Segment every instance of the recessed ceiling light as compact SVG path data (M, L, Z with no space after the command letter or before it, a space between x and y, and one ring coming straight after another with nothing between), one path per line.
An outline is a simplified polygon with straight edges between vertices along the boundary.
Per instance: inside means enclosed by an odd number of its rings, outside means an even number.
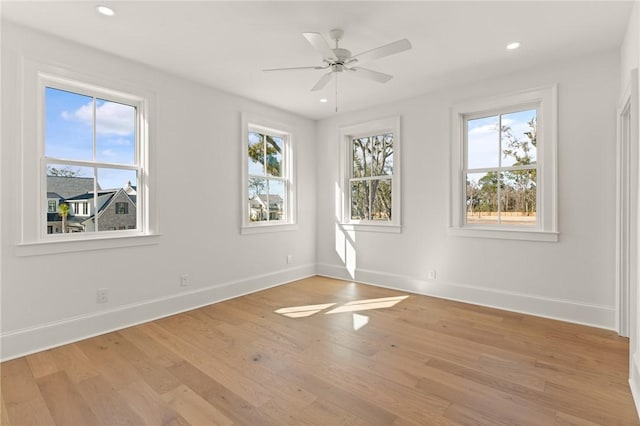
M115 15L115 11L111 8L103 5L100 5L95 8L99 11L98 12L106 16L111 16Z
M514 42L509 44L506 46L506 49L510 50L514 50L518 48L520 45L520 43L518 42Z
M326 98L321 98L320 101L322 103L327 103L328 101L328 99Z

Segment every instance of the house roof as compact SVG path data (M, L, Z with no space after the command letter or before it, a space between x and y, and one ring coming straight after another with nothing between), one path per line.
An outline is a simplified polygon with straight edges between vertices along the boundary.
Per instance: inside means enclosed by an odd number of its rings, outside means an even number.
M85 194L94 190L94 177L74 177L52 176L47 176L47 193L55 193L59 194L60 198L68 199L70 197L74 197L80 194ZM99 183L97 190L101 190Z
M72 197L66 198L66 201L73 201L86 200L93 199L95 193L91 192L87 192L89 193L80 194ZM114 194L119 190L110 190L106 191L99 191L98 193L98 197L99 197L110 194Z
M270 195L264 194L258 194L255 196L259 198L262 200L266 201L268 196L270 202L272 203L276 202L283 202L283 201L282 197L276 194L268 194Z
M47 192L47 198L50 199L62 199L63 197L57 193L55 192Z

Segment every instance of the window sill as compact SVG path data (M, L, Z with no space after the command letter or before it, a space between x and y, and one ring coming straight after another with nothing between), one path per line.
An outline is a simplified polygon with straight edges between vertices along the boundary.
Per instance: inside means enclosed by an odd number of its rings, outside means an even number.
M448 229L450 235L461 237L484 238L511 240L536 241L545 242L558 242L559 237L559 233L557 232L535 230L507 229L481 228L452 228L454 227Z
M294 231L298 229L298 226L295 224L260 224L258 225L253 225L245 226L241 227L240 232L241 235L259 234L272 232L289 231Z
M344 224L339 224L340 228L345 231L361 231L368 232L391 233L401 233L402 229L401 225L391 224L373 224L351 223L342 223Z
M94 237L89 239L81 239L49 241L42 241L31 243L24 243L16 245L14 252L18 257L66 253L108 249L132 247L159 244L160 234L152 235L137 235Z

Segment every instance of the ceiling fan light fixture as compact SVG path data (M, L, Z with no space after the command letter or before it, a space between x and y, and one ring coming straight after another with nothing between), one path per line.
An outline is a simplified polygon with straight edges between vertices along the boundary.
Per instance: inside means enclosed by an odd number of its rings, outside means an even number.
M520 47L520 43L518 42L513 42L509 44L506 47L507 50L514 50Z

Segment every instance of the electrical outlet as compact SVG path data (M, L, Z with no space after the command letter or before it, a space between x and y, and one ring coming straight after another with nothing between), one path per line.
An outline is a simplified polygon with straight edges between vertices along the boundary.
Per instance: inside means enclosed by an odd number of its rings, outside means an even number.
M108 289L106 288L101 288L97 290L97 303L107 303L108 301Z
M293 255L287 255L287 264L292 264L293 262Z
M427 273L427 279L431 280L435 280L436 278L436 270L428 270Z
M182 274L180 278L180 286L184 287L188 286L189 276L186 274Z

